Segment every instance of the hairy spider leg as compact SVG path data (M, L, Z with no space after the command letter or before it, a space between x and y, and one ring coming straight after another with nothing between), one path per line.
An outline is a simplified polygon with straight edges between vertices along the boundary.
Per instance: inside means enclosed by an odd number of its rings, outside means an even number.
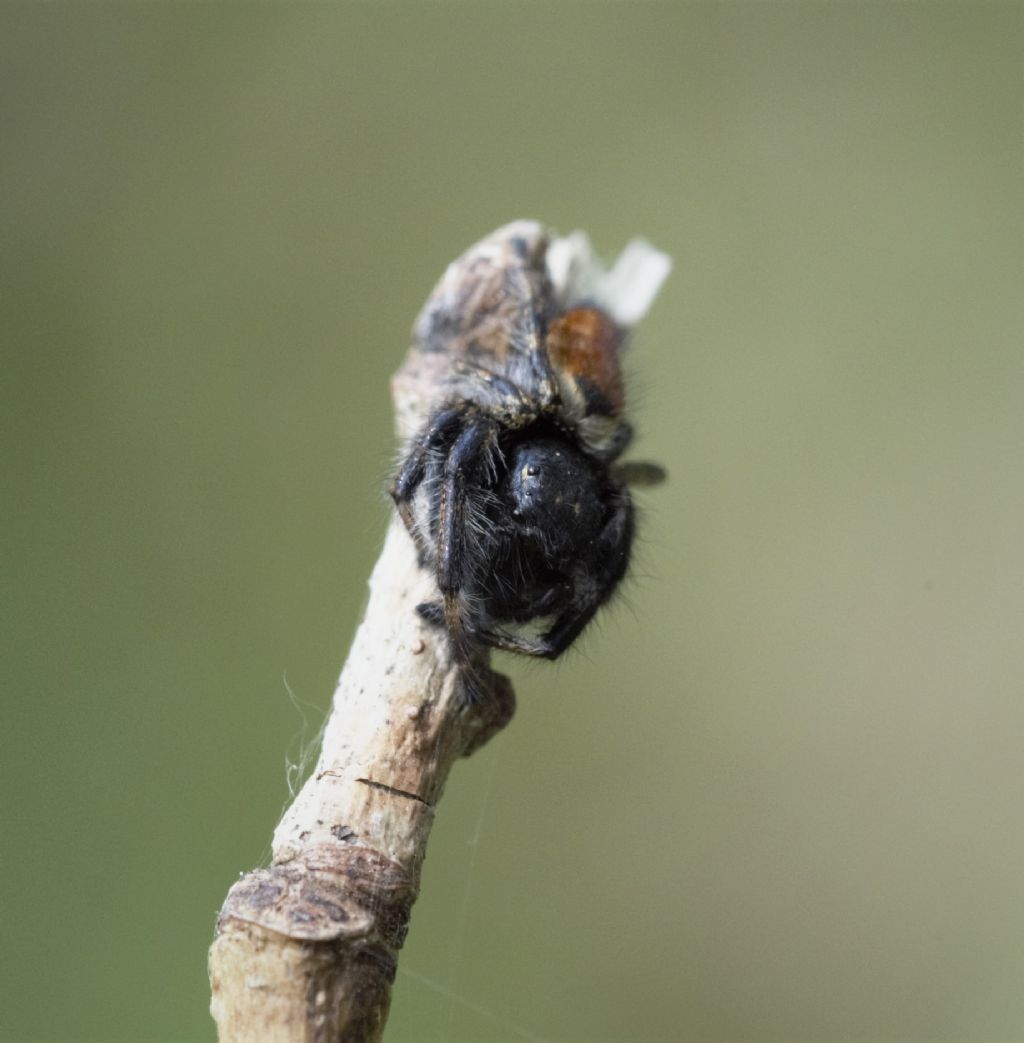
M521 414L529 411L527 401L521 388L514 382L502 376L491 369L472 360L463 358L453 361L452 366L453 372L459 375L471 376L478 382L499 392L506 400L514 405L516 413Z
M564 602L567 586L563 583L559 583L548 590L535 602L530 607L528 616L524 613L523 618L517 621L523 622L552 613L558 604ZM425 622L437 627L446 627L445 606L439 601L420 602L416 607L416 612ZM489 640L497 632L484 630L469 623L465 625L466 632L472 639L482 639L493 646L493 641ZM515 640L512 636L508 635L511 641Z
M631 424L621 421L616 429L606 453L607 458L613 460L618 458L629 446L632 442L634 437L634 430Z
M628 493L622 490L621 497L591 548L590 557L596 571L593 582L578 590L572 602L555 621L547 632L535 639L511 634L504 631L482 631L477 634L478 639L498 649L538 657L555 659L565 651L584 629L627 571L630 547L634 529L634 508Z
M413 499L417 489L424 479L427 466L433 455L458 434L464 425L469 406L465 402L438 412L431 420L425 432L415 443L400 471L393 482L390 492L402 520L413 539L422 558L429 552L426 538L417 526L413 512Z
M460 594L467 585L467 528L473 519L467 517L467 487L482 473L491 470L491 458L497 447L497 425L489 419L476 417L469 422L455 441L446 459L438 515L437 580L443 598L445 619L454 645L463 660L468 661L470 657L467 629L464 623Z
M618 481L631 486L653 486L662 483L667 477L665 469L659 464L649 461L626 461L626 462L614 465L612 469L612 475Z

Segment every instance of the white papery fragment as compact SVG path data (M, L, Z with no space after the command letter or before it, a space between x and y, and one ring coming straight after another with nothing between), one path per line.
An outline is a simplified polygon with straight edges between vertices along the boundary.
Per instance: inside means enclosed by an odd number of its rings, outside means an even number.
M548 273L556 293L568 307L586 300L608 312L619 325L628 328L634 326L646 315L672 267L672 259L642 238L634 239L626 246L610 269L606 268L596 256L589 238L583 231L576 232L552 240L546 254Z

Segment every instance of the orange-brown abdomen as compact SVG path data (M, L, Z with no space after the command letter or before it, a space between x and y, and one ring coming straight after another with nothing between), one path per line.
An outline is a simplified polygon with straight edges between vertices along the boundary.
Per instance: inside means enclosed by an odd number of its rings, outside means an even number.
M607 405L607 409L598 411L618 415L624 409L624 392L618 352L622 339L622 332L610 317L597 308L583 307L568 311L551 322L548 329L546 345L550 361L558 369L575 380L589 402L595 390Z

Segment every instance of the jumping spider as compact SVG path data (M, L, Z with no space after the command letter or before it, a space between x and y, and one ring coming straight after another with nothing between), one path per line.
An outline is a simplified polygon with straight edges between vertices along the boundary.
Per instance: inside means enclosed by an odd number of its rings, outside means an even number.
M441 600L418 605L420 616L448 631L457 660L470 669L484 646L553 660L566 650L613 592L627 570L634 531L634 509L626 482L649 484L664 477L656 464L615 464L631 440L632 430L625 420L619 353L628 325L579 289L585 274L570 271L583 240L558 240L559 249L536 222L515 222L483 240L450 266L417 320L410 356L400 376L429 383L428 409L389 490L417 547L421 564L435 572ZM645 288L633 280L632 312L643 312L667 271L667 259L646 246L649 266Z

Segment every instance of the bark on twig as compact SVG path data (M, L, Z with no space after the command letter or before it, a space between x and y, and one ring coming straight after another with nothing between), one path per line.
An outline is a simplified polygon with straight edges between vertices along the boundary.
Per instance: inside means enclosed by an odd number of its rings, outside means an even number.
M218 918L216 939L210 949L211 1009L222 1043L373 1043L381 1038L395 975L436 806L454 760L475 750L511 720L516 700L508 678L490 671L483 656L477 667L482 698L469 705L444 632L421 621L414 606L437 597L436 579L418 566L412 539L395 517L370 581L370 599L335 692L317 766L274 832L271 867L248 872L231 888ZM429 411L437 375L412 352L391 383L399 440L407 441Z
M508 680L494 673L490 698L466 707L445 639L418 619L414 606L432 595L432 579L418 568L412 543L400 524L393 523L370 582L371 598L337 688L317 767L274 832L272 865L246 874L231 888L222 910L210 955L211 1007L222 1043L379 1040L387 1014L398 951L404 938L436 805L453 762L485 741L511 719L515 700Z

